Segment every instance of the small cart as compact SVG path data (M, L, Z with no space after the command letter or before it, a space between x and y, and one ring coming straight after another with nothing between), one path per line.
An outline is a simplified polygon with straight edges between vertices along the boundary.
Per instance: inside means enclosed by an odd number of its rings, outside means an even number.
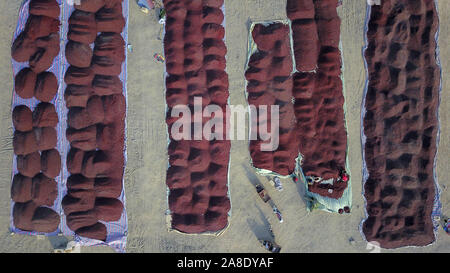
M258 184L257 186L256 184L256 190L262 200L266 203L271 199L267 192L264 188L263 186Z

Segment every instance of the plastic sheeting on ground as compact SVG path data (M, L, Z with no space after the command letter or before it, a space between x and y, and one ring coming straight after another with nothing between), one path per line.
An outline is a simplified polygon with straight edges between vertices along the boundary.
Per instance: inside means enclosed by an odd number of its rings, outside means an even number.
M261 169L254 167L257 173L263 176L274 177L285 179L295 176L299 177L305 188L305 195L307 202L307 209L310 211L317 209L323 210L329 212L337 212L341 209L347 206L351 208L352 202L351 179L351 174L346 188L341 198L337 199L322 196L318 194L309 191L305 176L301 167L301 162L302 156L300 152L296 160L296 165L293 173L289 175L284 176L270 170ZM293 39L291 21L287 19L283 20L272 20L253 22L250 26L248 36L248 43L247 58L245 68L247 70L250 58L257 50L257 44L253 41L252 32L256 24L261 24L266 25L276 23L281 23L289 26L290 30L291 52L293 67L292 74L296 72L296 64L294 54ZM346 169L349 170L348 155L346 158ZM344 104L344 117L346 111L345 102ZM245 91L246 98L248 98L248 92ZM345 86L343 86L343 91L345 94ZM344 71L344 64L341 70ZM246 87L248 82L245 81ZM250 109L248 114L251 114ZM343 82L342 73L341 78ZM251 134L249 130L249 135ZM249 120L251 120L250 116ZM253 166L252 161L251 164Z
M62 200L67 192L66 183L69 176L66 165L66 160L70 147L70 143L66 140L67 118L67 114L68 110L65 105L64 94L66 86L64 79L65 72L69 65L65 57L65 45L67 42L68 20L74 8L68 1L62 0L58 0L61 10L60 20L61 24L59 33L61 42L59 55L55 58L51 67L48 71L53 72L58 79L59 86L57 96L50 102L54 104L59 118L59 122L56 129L58 134L58 141L56 149L58 150L61 156L61 171L59 176L55 178L58 186L58 195L52 208L61 215L61 221L57 230L51 233L41 233L37 232L23 231L15 227L13 223L12 210L15 202L11 202L11 208L10 231L19 234L53 236L59 235L74 236L74 241L79 243L83 246L108 245L118 252L125 252L126 242L128 229L126 207L125 188L123 184L123 191L118 199L124 204L124 209L121 217L119 221L111 222L102 222L107 228L107 237L106 242L80 237L67 227L64 212L61 205ZM30 0L25 0L20 8L17 26L12 41L22 32L29 16L29 6ZM13 90L12 105L12 109L18 105L27 105L32 111L39 102L36 98L28 99L22 99ZM123 0L123 14L126 19L126 24L122 34L126 46L128 43L128 22L129 0ZM123 84L123 94L127 100L127 58L122 67L122 72L119 77ZM28 66L28 62L18 63L12 59L13 74L14 76L23 68ZM11 182L14 175L18 173L16 162L16 157L14 154ZM125 146L124 150L125 162L125 166L127 161L126 148L126 126L125 128ZM124 185L124 178L123 177L122 182Z

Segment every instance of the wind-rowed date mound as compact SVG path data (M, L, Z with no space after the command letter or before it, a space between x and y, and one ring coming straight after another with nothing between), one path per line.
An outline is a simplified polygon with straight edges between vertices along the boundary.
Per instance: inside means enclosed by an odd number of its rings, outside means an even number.
M312 182L308 185L308 191L336 199L340 198L347 187L347 182L339 179L340 175L345 171L347 140L347 134L345 126L343 89L341 78L341 54L339 49L340 25L340 19L337 13L338 0L287 0L287 14L292 23L294 49L297 71L293 77L293 95L295 99L294 110L297 123L297 133L300 153L302 154L302 169L306 177L320 178L328 183Z
M214 104L225 110L228 98L228 77L225 71L226 64L225 57L227 50L223 40L225 31L222 25L224 18L222 11L223 1L201 0L165 0L164 4L167 14L164 47L166 62L166 70L169 74L166 79L166 102L168 107L167 120L170 142L168 149L170 167L167 171L166 183L169 189L169 207L171 214L171 227L181 232L190 233L218 232L226 227L228 223L228 212L230 208L230 201L228 197L228 167L230 148L230 141L217 139L213 140L206 139L194 140L194 131L190 135L190 139L181 140L175 139L171 132L175 122L179 121L179 117L172 117L171 112L176 105L186 105L193 110L195 98L202 98L202 110L208 105ZM191 128L200 125L202 129L211 118L204 118L197 122L192 116ZM220 122L224 127L227 121L225 115ZM219 133L224 138L223 132L215 131Z
M69 19L69 30L68 35L69 41L66 46L66 58L70 66L67 70L64 79L67 86L65 93L65 99L68 109L68 115L66 136L71 146L67 158L67 168L71 175L67 181L68 192L62 203L68 227L77 234L84 237L106 241L108 232L104 222L112 222L117 221L121 218L124 208L123 204L119 199L123 189L124 154L126 101L123 92L123 84L119 77L122 71L122 65L125 60L125 42L121 35L125 22L122 12L122 0L96 0L94 1L82 1L75 8Z
M59 53L59 23L60 8L56 0L31 0L29 4L29 15L24 29L14 41L11 50L12 58L17 62L28 62L29 66L24 68L15 75L15 92L21 99L30 99L34 98L40 101L31 109L26 105L18 105L14 107L12 115L14 129L13 146L17 170L12 182L11 197L14 202L13 213L13 222L15 227L21 230L48 233L56 231L60 222L60 215L52 209L59 193L55 178L60 175L61 163L60 153L56 149L58 139L56 129L59 121L55 106L51 103L57 94L58 86L58 78L51 72L47 71L52 65L55 58Z
M437 146L436 141L438 130L437 110L439 98L440 72L436 62L436 45L435 36L438 25L438 17L434 0L411 1L403 0L382 1L382 6L372 6L367 34L368 43L365 55L368 67L369 80L365 103L366 112L364 116L365 158L369 177L364 186L368 217L363 224L363 231L368 241L378 241L383 248L394 248L406 246L426 246L435 240L431 215L435 194L435 185L433 169Z
M247 82L248 103L258 108L261 106L267 106L267 115L258 111L257 122L253 123L251 129L255 132L259 132L259 126L266 126L270 132L273 122L277 124L276 129L279 130L279 140L278 147L264 151L262 145L270 141L264 141L259 137L255 140L251 140L250 145L250 152L254 168L269 170L282 175L289 175L294 172L296 160L295 160L298 155L298 145L295 128L296 123L292 101L292 79L291 74L293 67L289 34L289 26L282 23L273 23L266 26L262 24L256 24L253 29L252 33L252 37L257 46L257 51L250 58L245 75ZM279 110L279 120L271 120L271 106L277 106Z

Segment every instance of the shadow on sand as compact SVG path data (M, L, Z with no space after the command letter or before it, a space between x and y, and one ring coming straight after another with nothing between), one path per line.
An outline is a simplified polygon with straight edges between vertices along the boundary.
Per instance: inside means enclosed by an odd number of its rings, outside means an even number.
M67 237L63 236L49 236L48 239L50 242L50 243L54 250L55 249L65 249L67 246L69 242L69 240Z

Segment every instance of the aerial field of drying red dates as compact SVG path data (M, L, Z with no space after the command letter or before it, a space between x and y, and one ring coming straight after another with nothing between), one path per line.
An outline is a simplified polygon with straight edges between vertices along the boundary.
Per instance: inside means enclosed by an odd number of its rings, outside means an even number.
M230 0L26 0L19 4L4 4L20 8L17 23L11 42L12 89L10 109L3 110L13 119L3 129L11 126L8 165L10 212L7 221L12 235L71 236L77 246L109 246L118 252L139 250L160 251L230 251L226 244L240 245L238 251L301 252L305 242L318 242L308 251L364 251L371 248L419 251L448 250L449 221L445 212L449 203L448 185L445 153L449 152L447 112L450 104L445 94L446 57L450 52L444 44L440 46L442 12L450 11L450 4L435 0L339 0L234 1ZM343 226L351 234L346 245L331 249L324 247L341 241ZM330 225L310 227L325 220Z

